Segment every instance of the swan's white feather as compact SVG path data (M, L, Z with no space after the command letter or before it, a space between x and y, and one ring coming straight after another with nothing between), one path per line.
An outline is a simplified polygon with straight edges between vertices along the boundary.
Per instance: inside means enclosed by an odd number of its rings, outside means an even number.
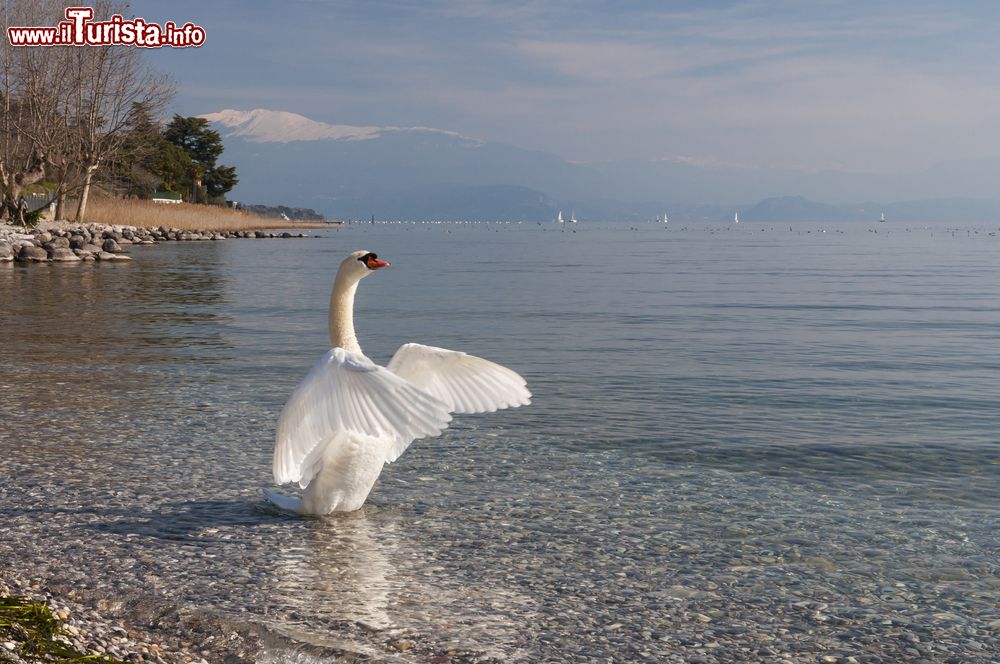
M466 353L413 343L409 343L400 347L388 365L388 370L446 404L451 413L481 413L530 404L531 394L524 379L514 371L492 362Z
M360 353L334 348L325 354L295 389L279 417L273 463L274 478L277 483L298 482L303 489L334 459L343 457L338 447L358 438L384 441L385 455L395 459L415 439L438 435L451 419L446 404L386 369L376 365Z

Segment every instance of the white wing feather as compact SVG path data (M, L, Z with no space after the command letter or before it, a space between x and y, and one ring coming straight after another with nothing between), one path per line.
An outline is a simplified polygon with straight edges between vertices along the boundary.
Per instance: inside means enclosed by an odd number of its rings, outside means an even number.
M524 379L514 371L484 359L461 352L411 343L401 346L388 365L388 370L397 375L446 404L451 413L471 413L492 412L500 409L530 404L531 394Z
M346 438L335 434L349 432L387 440L389 461L395 460L413 440L438 434L447 427L451 417L445 404L386 369L378 366L362 354L335 348L324 355L294 390L279 418L273 464L274 479L278 483L297 482L304 488L321 468L328 444L340 444Z

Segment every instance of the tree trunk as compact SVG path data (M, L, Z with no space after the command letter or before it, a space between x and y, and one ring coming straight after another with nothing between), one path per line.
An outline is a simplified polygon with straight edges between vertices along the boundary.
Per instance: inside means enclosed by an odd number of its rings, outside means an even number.
M16 206L15 199L5 193L0 203L0 220L5 220L12 224L16 223Z
M59 174L56 191L54 198L56 205L53 218L55 220L64 220L66 212L66 194L69 177L69 167L64 156L56 166L55 171Z
M84 220L87 202L91 186L93 174L99 166L96 164L86 166L83 187L81 192L75 220L75 223L82 224Z
M2 183L4 192L3 203L0 209L0 217L5 217L12 223L22 218L17 202L24 189L43 179L45 174L45 155L36 152L32 156L32 165L22 173L6 173Z
M10 223L25 226L24 212L18 203L18 199L22 188L17 185L16 192L8 190L3 199L2 206L3 215Z

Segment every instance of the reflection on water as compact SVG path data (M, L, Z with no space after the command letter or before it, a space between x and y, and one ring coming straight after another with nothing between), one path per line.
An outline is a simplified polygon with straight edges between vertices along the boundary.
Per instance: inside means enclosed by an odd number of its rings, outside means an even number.
M0 273L0 303L6 323L17 328L17 334L8 336L13 351L48 362L61 350L72 353L77 362L84 364L116 364L115 358L135 353L142 363L172 361L173 355L145 349L149 347L183 350L185 346L196 345L219 346L219 333L213 328L227 319L224 275L218 266L219 252L209 250L220 245L211 242L199 253L198 260L177 260L176 251L146 249L135 252L137 261L130 264L59 263L39 265L8 264Z
M996 246L986 234L956 238L932 231L884 236L850 224L830 234L763 231L748 225L740 230L582 227L570 235L545 228L357 228L312 241L189 243L135 250L135 263L0 266L0 451L0 558L17 569L91 593L212 611L225 620L254 621L293 641L412 661L465 649L507 661L660 661L714 642L761 647L745 630L764 633L774 654L814 660L848 637L848 649L902 662L913 642L887 636L896 627L918 636L927 658L978 661L993 648L1000 503L1000 392ZM374 359L385 361L402 342L417 341L481 354L521 371L536 394L532 407L457 421L441 438L419 441L383 473L364 511L320 519L292 518L269 510L259 492L269 485L273 427L286 395L326 348L326 306L333 274L343 254L363 246L389 258L395 266L364 282L356 317L362 344Z
M378 533L362 511L323 519L310 520L308 532L304 538L289 542L283 548L273 571L272 591L276 596L297 598L293 608L303 616L305 624L314 623L317 616L348 621L356 621L373 630L384 629L394 626L389 611L389 595L399 584L394 578L396 571L391 562L395 555L395 545L399 538L393 523L385 524Z

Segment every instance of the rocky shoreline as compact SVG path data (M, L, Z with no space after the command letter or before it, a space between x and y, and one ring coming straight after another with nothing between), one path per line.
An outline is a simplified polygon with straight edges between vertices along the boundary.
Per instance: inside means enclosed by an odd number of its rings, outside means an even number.
M146 227L91 224L73 224L66 222L49 222L31 230L9 225L0 225L0 262L16 261L30 263L53 262L108 261L127 261L132 259L125 251L132 246L154 245L161 242L174 241L217 241L240 238L270 239L275 238L307 238L306 233L278 232L255 230L213 231L209 230L186 230L168 227Z

